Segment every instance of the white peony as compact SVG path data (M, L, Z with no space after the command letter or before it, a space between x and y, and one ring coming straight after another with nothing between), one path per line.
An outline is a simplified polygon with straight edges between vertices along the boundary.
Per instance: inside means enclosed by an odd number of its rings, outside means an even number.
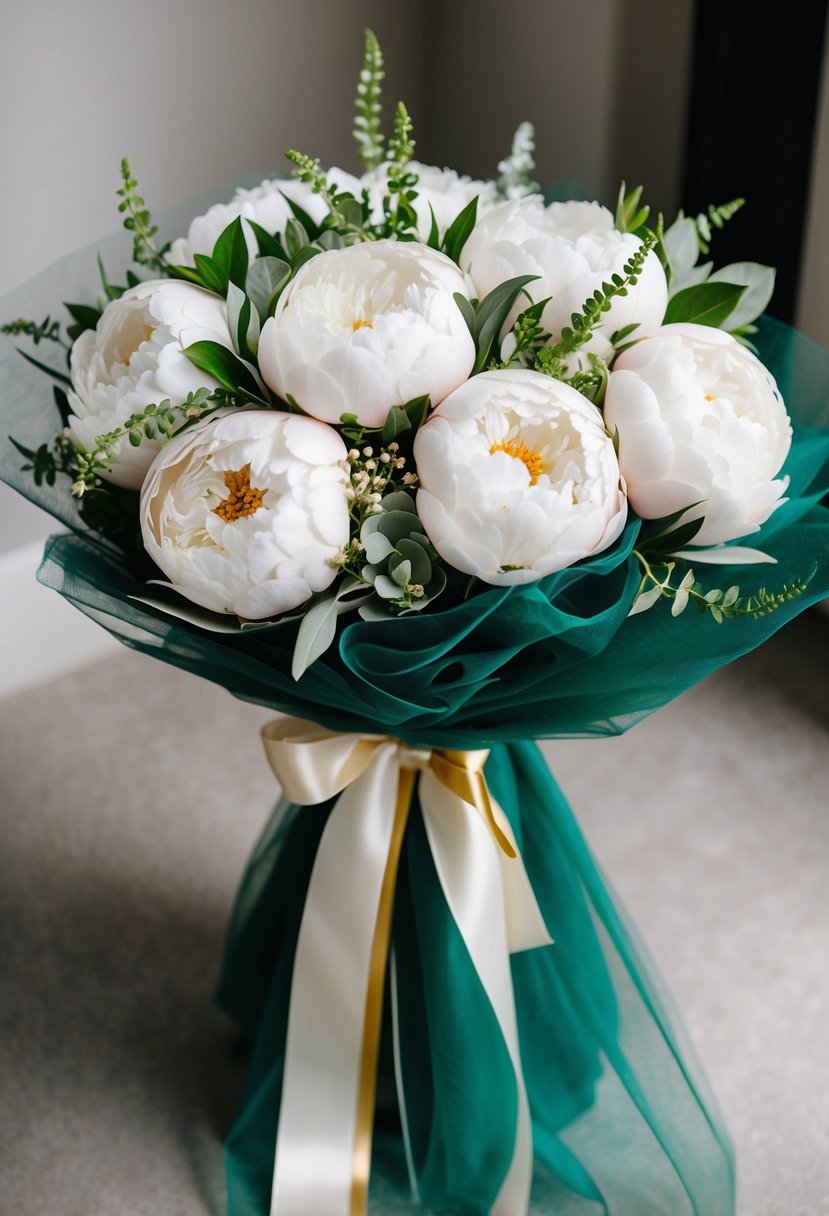
M207 609L254 620L267 619L296 607L331 584L338 573L332 561L349 540L349 514L345 491L345 446L334 429L311 419L269 410L235 411L181 433L167 444L150 468L141 497L141 528L147 552L182 595Z
M604 410L609 429L618 429L620 462L632 506L643 518L659 518L691 506L684 520L705 517L692 545L715 545L755 532L781 502L789 478L776 479L788 453L791 439L790 420L772 375L755 356L724 331L694 324L673 324L660 329L619 356L609 379Z
M262 328L258 354L261 372L267 384L286 400L290 396L310 415L336 424L344 413L353 413L364 427L382 426L391 407L428 393L435 405L467 378L475 360L474 344L452 293L468 294L464 276L449 258L417 242L383 240L321 253L305 263L280 297L275 314Z
M168 399L174 404L181 404L189 393L203 386L215 387L217 382L190 362L182 348L206 339L231 347L224 300L193 285L171 280L155 280L141 283L107 305L95 329L84 332L73 345L70 365L72 388L68 395L72 412L68 425L76 441L89 451L99 436L122 426L129 416L142 411L147 405ZM121 439L112 451L112 472L100 475L117 485L137 490L161 444L145 438L138 448Z
M320 195L314 193L309 185L292 178L266 180L254 188L237 188L231 200L211 206L205 214L191 220L187 235L173 241L166 256L168 263L193 267L195 253L211 255L216 241L227 226L237 217L253 221L272 235L282 233L293 214L287 199L293 201L316 223L320 223L329 210ZM352 191L359 197L361 185L357 179L337 169L331 169L330 174L338 189ZM257 256L258 246L255 234L249 224L243 223L250 258Z
M499 585L530 582L607 548L621 533L627 516L614 449L597 408L573 388L540 373L519 369L494 371L475 376L445 400L416 434L414 453L420 484L416 508L430 540L447 563L488 583Z
M537 196L508 202L490 211L474 228L461 254L461 265L469 274L480 298L504 281L527 273L540 276L525 289L535 302L552 296L544 310L541 323L556 340L585 302L614 273L618 273L642 243L634 235L616 231L610 211L596 202L562 202L545 207ZM647 329L661 325L668 302L667 280L656 254L649 253L636 286L628 288L628 295L616 298L584 350L603 356L610 354L610 334L634 322ZM507 329L527 303L519 299L508 321Z

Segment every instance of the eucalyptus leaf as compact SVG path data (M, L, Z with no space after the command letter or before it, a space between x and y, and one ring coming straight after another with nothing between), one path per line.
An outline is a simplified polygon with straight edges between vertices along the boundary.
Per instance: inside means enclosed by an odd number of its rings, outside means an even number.
M327 651L334 639L336 633L337 611L337 597L333 595L311 606L302 618L299 628L292 658L291 673L294 680L298 681L315 660Z
M777 564L777 559L759 550L744 546L722 545L706 548L694 548L687 550L677 550L671 556L698 563L726 565Z
M661 596L662 590L660 586L655 586L639 595L627 616L636 615L646 611L655 605Z

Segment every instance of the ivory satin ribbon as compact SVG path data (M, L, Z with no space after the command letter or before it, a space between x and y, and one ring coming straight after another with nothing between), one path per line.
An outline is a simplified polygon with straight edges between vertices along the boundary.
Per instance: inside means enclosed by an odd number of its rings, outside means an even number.
M522 1216L527 1211L532 1171L532 1147L529 1111L520 1060L509 953L551 943L505 815L490 796L482 772L488 753L413 749L388 736L331 733L310 722L294 718L271 722L262 733L267 756L287 798L298 805L318 804L340 794L326 822L312 872L298 939L291 992L270 1216L363 1216L366 1207L382 1004L397 866L416 779L429 843L443 891L496 1016L513 1065L517 1094L517 1122L511 1162L491 1210L491 1216Z

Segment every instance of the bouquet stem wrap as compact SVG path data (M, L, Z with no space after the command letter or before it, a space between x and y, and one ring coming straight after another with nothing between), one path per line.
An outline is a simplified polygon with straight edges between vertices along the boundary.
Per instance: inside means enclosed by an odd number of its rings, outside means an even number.
M529 1109L521 1065L509 953L551 943L505 815L490 796L482 771L489 750L459 752L411 748L390 737L331 733L298 718L273 722L262 732L268 758L289 799L300 805L317 804L339 795L323 831L305 902L294 963L271 1205L272 1216L362 1216L366 1209L382 1011L398 865L416 780L428 841L445 898L494 1013L513 1068L517 1103L511 1160L491 1210L494 1216L514 1216L527 1210L532 1176L532 1144ZM398 1101L405 1108L405 1092L398 1090Z
M350 1216L365 1203L370 1129L373 1137L367 1212L529 1216L733 1216L734 1181L730 1147L712 1096L652 966L598 870L538 748L532 743L495 744L488 753L416 750L390 737L336 734L297 720L266 728L266 745L291 801L280 803L251 860L231 919L218 1002L256 1037L247 1088L226 1146L229 1216ZM444 761L467 772L467 794L455 793L438 776ZM492 819L479 803L485 760ZM384 905L400 850L393 910ZM385 970L387 915L391 916L391 968Z

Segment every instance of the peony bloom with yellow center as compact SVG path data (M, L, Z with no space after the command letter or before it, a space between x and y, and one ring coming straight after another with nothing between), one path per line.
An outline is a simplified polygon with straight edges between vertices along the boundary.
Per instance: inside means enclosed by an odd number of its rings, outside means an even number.
M332 561L349 540L349 516L342 465L347 453L342 440L332 428L315 420L270 410L241 410L208 421L179 434L164 447L148 472L141 499L141 527L146 550L179 593L205 608L251 620L268 619L295 608L332 583L338 572Z
M690 323L664 326L620 355L609 378L605 403L606 424L619 433L619 458L633 508L644 518L659 518L687 508L682 520L704 519L691 545L716 545L754 533L783 501L789 478L779 476L791 444L791 423L773 376L755 356L726 332Z
M381 427L391 408L428 393L435 405L467 378L475 360L474 344L453 293L468 294L464 275L448 257L417 242L382 240L321 253L304 264L281 296L274 316L263 325L259 347L259 365L266 383L285 399L292 397L309 415L336 424L344 413L354 414L362 426Z
M203 386L216 387L218 382L190 362L182 348L201 340L211 340L231 347L224 301L193 285L166 279L140 283L106 306L95 330L87 330L76 340L71 353L70 430L75 440L89 451L99 435L112 432L144 407L167 400L180 405L189 393ZM111 473L101 472L103 478L128 489L139 489L149 466L162 445L156 440L144 439L139 447L133 447L123 438L113 449Z
M414 450L420 485L416 507L429 539L447 563L490 584L501 585L531 582L611 546L624 528L627 508L614 449L597 408L573 388L534 371L517 369L492 371L474 377L444 400L416 435Z

